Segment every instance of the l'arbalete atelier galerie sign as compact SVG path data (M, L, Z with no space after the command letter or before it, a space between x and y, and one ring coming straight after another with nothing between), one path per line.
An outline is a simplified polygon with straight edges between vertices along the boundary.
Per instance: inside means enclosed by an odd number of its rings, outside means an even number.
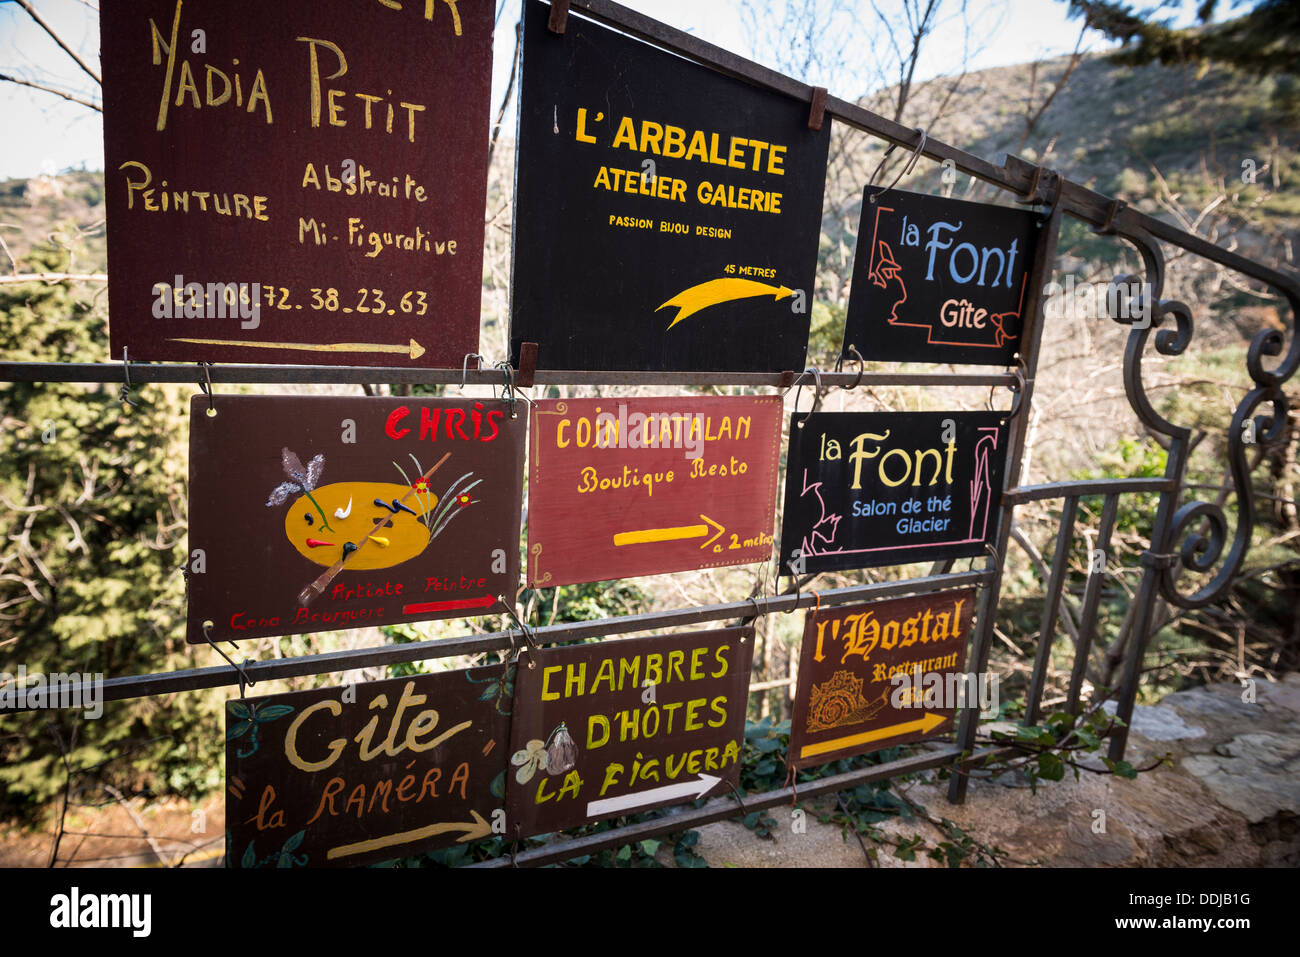
M819 241L830 122L816 132L808 127L809 104L719 74L655 47L572 15L560 37L547 29L548 6L529 0L525 9L512 279L511 352L518 358L522 342L537 342L539 369L770 371L804 368Z

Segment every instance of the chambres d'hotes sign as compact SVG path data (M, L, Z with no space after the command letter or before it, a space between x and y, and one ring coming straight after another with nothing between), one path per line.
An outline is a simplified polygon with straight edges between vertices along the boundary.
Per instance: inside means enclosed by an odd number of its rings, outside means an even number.
M491 0L316 0L310 4L229 0L102 0L101 11L111 352L114 359L391 366L453 367L478 347L494 5Z

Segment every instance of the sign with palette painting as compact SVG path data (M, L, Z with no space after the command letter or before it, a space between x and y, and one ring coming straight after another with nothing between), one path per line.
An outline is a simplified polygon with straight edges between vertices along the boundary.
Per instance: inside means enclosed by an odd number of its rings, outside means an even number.
M867 360L1014 366L1020 346L1021 322L1027 303L1041 292L1028 286L1043 216L1035 212L896 190L868 188L864 195L843 348L844 358L851 358L851 346Z
M809 104L734 79L585 19L575 5L560 36L547 30L549 5L532 0L525 3L511 306L511 351L517 363L522 342L538 342L537 366L549 369L778 371L803 369L814 290L831 122L809 129Z
M529 836L726 793L738 783L753 645L753 628L730 628L525 651L519 661L506 790L507 832Z
M541 400L530 404L531 426L527 581L532 588L768 561L771 555L781 439L782 398L775 396L712 397L687 396L672 398L639 398Z
M478 351L495 5L491 0L265 2L261 0L102 0L100 5L111 353L117 359L459 368L464 355Z
M525 418L511 418L509 404L496 400L454 399L216 396L198 395L191 402L188 641L241 639L372 626L427 619L483 615L501 608L498 595L512 603L517 590Z
M503 831L504 792L514 665L499 665L226 702L226 791L227 865L238 868L362 866L482 838Z
M967 639L974 609L975 590L969 589L834 608L819 609L806 615L791 728L788 763L800 768L883 749L952 730L956 707L978 697L964 671Z
M1000 412L833 412L793 415L791 421L780 553L780 573L795 575L982 555L995 533L1004 480L1006 429Z

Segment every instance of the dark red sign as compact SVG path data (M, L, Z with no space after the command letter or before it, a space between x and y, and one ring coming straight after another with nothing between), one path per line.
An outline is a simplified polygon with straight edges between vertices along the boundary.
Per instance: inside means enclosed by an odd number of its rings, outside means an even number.
M517 590L524 432L524 417L511 418L508 404L498 400L225 396L210 398L199 395L191 403L188 639L192 642L241 639L372 626L427 619L483 615L501 608L498 595L512 603Z
M844 757L875 751L952 730L951 720L959 703L970 690L964 670L967 637L974 609L975 591L970 589L814 611L806 616L787 762L794 768L822 764Z
M519 661L507 791L507 832L528 836L719 794L738 782L753 641L750 627L628 639L526 652Z
M533 588L766 561L770 556L780 450L782 399L774 396L546 400L532 404L527 579Z
M116 358L233 362L454 367L478 347L494 5L493 0L316 0L310 3L207 0L102 0L101 10L111 351Z
M502 815L514 665L495 666L226 702L227 862L237 868L359 866L477 839L505 831Z

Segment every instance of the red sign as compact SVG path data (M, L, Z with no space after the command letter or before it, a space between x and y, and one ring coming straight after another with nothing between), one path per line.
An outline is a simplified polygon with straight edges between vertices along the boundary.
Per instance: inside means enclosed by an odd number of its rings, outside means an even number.
M103 0L101 6L111 351L116 358L228 362L455 367L478 347L494 6L492 0L266 2L244 0Z
M887 748L952 729L952 717L969 689L968 676L963 674L966 644L976 593L970 589L814 611L806 616L792 720L788 764L803 767Z
M527 580L533 588L766 561L770 557L781 434L782 398L774 396L546 400L532 404Z

